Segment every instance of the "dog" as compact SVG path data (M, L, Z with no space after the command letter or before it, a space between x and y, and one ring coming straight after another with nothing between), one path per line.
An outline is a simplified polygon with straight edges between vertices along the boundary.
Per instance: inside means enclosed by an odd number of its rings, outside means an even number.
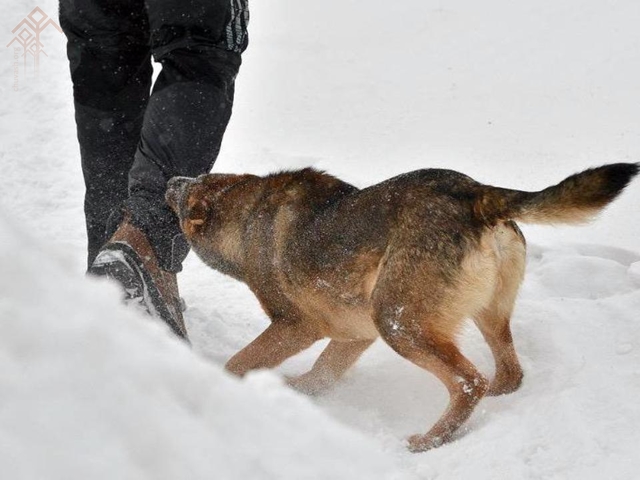
M313 169L277 173L262 178L254 175L210 174L195 178L175 177L169 181L166 196L192 249L207 265L248 285L271 320L269 328L227 362L226 369L240 376L253 369L272 368L327 336L330 341L309 372L288 381L294 388L312 394L325 390L344 374L379 336L401 356L436 375L450 393L448 409L428 432L408 438L408 449L417 453L448 443L484 395L501 395L516 391L523 379L510 328L510 320L518 290L524 276L526 242L516 222L547 224L575 224L587 222L619 195L640 169L640 164L620 163L597 167L571 176L556 185L535 193L487 186L452 170L428 169L406 173L361 190L330 175ZM490 383L456 346L456 337L465 319L474 319L495 358L495 376Z

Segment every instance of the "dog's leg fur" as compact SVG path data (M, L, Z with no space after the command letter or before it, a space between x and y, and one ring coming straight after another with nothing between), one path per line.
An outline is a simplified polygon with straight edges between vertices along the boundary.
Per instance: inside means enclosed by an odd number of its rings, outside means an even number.
M412 435L408 440L408 448L414 452L421 452L441 445L452 440L454 434L458 429L470 416L478 402L482 399L488 387L488 382L483 375L478 372L471 362L464 357L453 343L448 344L444 343L433 348L417 351L415 356L408 358L418 365L434 373L447 387L450 397L449 404L445 412L432 428L425 434Z
M523 279L526 261L525 241L515 223L500 226L495 229L498 248L498 277L495 291L489 305L480 312L474 319L488 344L493 354L495 362L495 376L486 395L500 395L510 393L518 389L522 381L523 373L516 354L510 327L510 320L520 285Z
M305 329L299 322L275 321L268 328L247 346L231 358L226 365L226 369L232 373L242 376L252 369L266 368L274 368L290 357L311 346L319 337Z
M289 378L289 384L300 391L312 395L320 393L333 385L360 357L364 352L375 340L338 341L332 339L317 360L310 371L297 377Z
M491 349L495 360L495 376L491 383L486 395L491 396L501 395L511 393L517 390L520 386L522 381L523 375L522 369L519 363L515 349L509 324L510 316L502 316L494 311L489 310L482 313L476 321L484 337Z

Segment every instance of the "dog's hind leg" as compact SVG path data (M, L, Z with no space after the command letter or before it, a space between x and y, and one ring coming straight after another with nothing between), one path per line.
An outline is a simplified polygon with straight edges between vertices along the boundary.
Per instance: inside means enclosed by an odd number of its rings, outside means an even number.
M246 347L236 354L226 363L226 369L232 373L241 376L251 370L262 368L274 368L290 357L309 347L321 338L303 327L298 322L280 321L275 321L261 334Z
M518 389L522 382L523 374L515 349L510 328L510 315L500 311L493 306L477 316L476 322L489 346L493 354L495 362L495 375L486 394L492 396L511 393Z
M449 404L445 412L432 428L425 434L414 435L408 439L410 450L414 452L425 451L439 446L444 443L451 441L456 430L468 419L476 405L484 395L488 387L488 382L469 360L465 358L454 343L449 340L438 338L432 338L423 331L417 336L405 337L392 327L381 326L381 333L386 342L397 352L415 364L429 371L438 377L446 387L450 396Z
M450 395L449 405L443 415L427 433L415 435L409 438L409 449L414 452L424 451L441 445L452 440L455 432L469 417L477 404L484 395L488 387L488 382L469 360L465 358L454 343L455 328L464 318L450 317L444 307L429 308L429 304L436 305L442 291L438 289L428 298L417 298L415 291L410 293L411 298L407 298L407 284L388 282L387 288L380 288L375 294L374 321L383 339L400 355L437 376L444 384Z
M525 249L524 240L516 225L504 225L495 230L499 248L499 260L498 279L493 297L488 306L481 310L475 317L475 322L481 331L491 350L495 361L495 376L489 387L487 394L492 396L510 393L518 389L522 381L523 373L514 346L510 325L510 321L516 297L523 278L525 265Z
M298 390L311 395L320 393L333 385L358 359L362 354L375 340L365 340L343 341L331 340L319 357L310 371L297 377L289 378L289 384Z
M409 449L415 452L429 450L452 440L456 432L469 417L489 388L489 382L460 351L454 341L462 323L490 303L493 296L497 274L495 243L489 231L480 238L480 242L449 242L447 238L436 238L439 242L423 242L430 247L396 248L385 261L371 297L374 324L382 337L397 353L433 374L442 381L449 393L449 406L432 428L425 434L415 435L409 438Z

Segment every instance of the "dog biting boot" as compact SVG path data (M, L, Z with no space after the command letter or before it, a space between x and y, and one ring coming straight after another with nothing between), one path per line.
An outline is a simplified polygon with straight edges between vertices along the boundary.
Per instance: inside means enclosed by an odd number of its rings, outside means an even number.
M102 247L88 271L90 275L112 278L123 287L125 302L141 304L148 313L161 319L168 324L174 333L179 337L187 340L187 334L182 314L183 306L178 290L176 274L161 269L156 256L145 234L125 218L109 241Z

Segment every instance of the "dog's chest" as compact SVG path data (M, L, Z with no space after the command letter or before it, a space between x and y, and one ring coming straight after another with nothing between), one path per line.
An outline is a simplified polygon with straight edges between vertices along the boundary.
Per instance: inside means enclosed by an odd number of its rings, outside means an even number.
M302 290L297 297L297 305L310 322L314 322L320 331L327 337L338 340L351 340L374 339L378 337L378 333L373 323L370 303L353 297L350 293L344 293L340 295L335 295L328 286L322 285L323 280L319 280L320 285L315 288Z
M280 279L289 300L294 303L304 317L304 321L312 323L323 336L341 340L372 339L377 338L378 333L373 323L370 299L377 272L373 272L369 275L363 275L361 271L357 276L351 270L349 275L341 275L334 271L323 275L320 271L311 276L310 273L289 276L283 275Z

